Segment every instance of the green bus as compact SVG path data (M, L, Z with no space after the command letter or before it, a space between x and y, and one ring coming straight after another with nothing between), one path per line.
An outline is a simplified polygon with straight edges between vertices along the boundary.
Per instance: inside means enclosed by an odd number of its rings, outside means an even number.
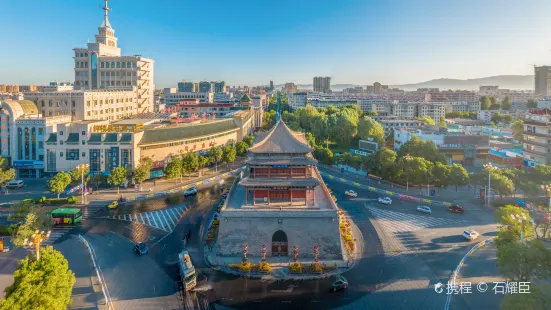
M51 217L55 224L74 224L79 222L82 220L82 216L81 209L77 208L57 208L59 209L55 209L51 214Z

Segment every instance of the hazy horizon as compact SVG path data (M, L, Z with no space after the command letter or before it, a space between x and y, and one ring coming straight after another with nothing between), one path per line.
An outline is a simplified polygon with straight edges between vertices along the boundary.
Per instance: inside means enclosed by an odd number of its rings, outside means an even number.
M268 4L248 0L230 3L220 1L200 2L177 2L161 0L154 4L147 0L110 1L110 20L124 55L140 54L155 61L155 82L157 87L175 87L179 80L224 80L230 85L267 85L271 79L276 85L288 82L311 85L313 76L332 76L332 84L367 85L377 81L389 85L412 84L441 78L471 79L501 75L533 75L533 65L551 64L551 41L544 30L551 29L551 22L545 14L551 7L551 2L505 3L493 0L481 2L471 0L455 3L428 0L419 2L399 1L392 3L356 0L343 2L327 1L280 1ZM27 0L4 3L3 23L18 31L4 31L4 42L12 42L0 50L0 83L19 84L44 84L54 80L74 81L72 48L86 46L87 40L92 41L102 20L101 1Z

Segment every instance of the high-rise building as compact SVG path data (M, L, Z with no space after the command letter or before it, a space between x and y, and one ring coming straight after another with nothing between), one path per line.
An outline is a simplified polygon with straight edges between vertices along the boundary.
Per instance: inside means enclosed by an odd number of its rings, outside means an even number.
M104 12L104 19L95 36L95 42L89 43L86 48L74 48L75 74L75 90L117 89L130 89L134 88L136 92L138 113L147 112L152 112L154 108L154 84L153 67L154 61L140 55L128 56L121 56L121 49L117 47L117 43L118 39L114 36L114 30L111 26L108 19L108 14L110 10L107 5L108 0L106 0L103 8Z
M285 83L285 84L284 88L287 93L292 94L297 91L297 88L295 84L291 82L292 83Z
M331 91L331 77L314 77L313 80L313 90L316 92L330 93Z
M381 83L377 82L376 81L373 85L373 92L374 94L378 94L382 93L382 87Z
M198 83L190 82L179 82L178 85L178 92L198 92L199 88L199 84Z
M215 94L220 93L226 92L226 82L224 81L213 81L215 82L211 82L211 88L212 90Z
M270 90L273 91L274 89L274 84L272 80L270 80Z
M199 92L205 93L212 92L213 92L211 82L206 81L203 81L199 82Z
M542 96L549 96L551 93L551 66L541 66L539 67L535 67L535 94Z

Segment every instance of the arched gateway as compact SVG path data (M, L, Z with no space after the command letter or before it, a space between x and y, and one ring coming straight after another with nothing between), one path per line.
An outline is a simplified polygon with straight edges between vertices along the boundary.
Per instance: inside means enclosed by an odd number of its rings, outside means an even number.
M272 256L288 256L288 242L287 235L281 230L277 230L272 237Z

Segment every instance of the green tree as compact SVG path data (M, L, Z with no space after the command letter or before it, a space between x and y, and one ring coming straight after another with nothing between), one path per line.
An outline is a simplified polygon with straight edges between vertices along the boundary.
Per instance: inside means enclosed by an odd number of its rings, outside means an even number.
M254 135L251 134L243 138L243 142L245 142L249 147L253 145L254 141Z
M353 138L357 133L358 117L355 111L351 109L344 109L331 115L328 119L332 133L332 140L342 145L349 145Z
M450 178L451 168L450 166L440 163L441 162L436 162L433 168L432 173L433 179L433 183L437 185L438 186L447 186L452 183L451 182Z
M316 108L309 104L308 104L303 108L298 108L296 112L300 126L303 129L308 132L312 130L311 129L310 120L315 116L319 114L319 113Z
M366 171L373 171L377 175L383 178L388 179L392 179L395 175L396 169L395 171L394 167L396 163L397 153L390 149L382 148L377 150L373 155L375 162L370 162L370 158L365 160Z
M180 158L179 157L175 157L169 162L165 168L165 176L169 179L176 179L180 177L182 172L182 162Z
M332 151L328 148L321 146L317 146L313 152L313 156L319 161L327 165L333 165L334 163L334 159Z
M67 173L63 171L62 171L58 173L48 182L49 189L51 193L56 193L57 195L58 200L59 198L61 193L64 192L67 187L71 182L71 176Z
M512 107L511 98L510 96L506 96L502 101L501 105L501 109L506 110L510 110Z
M441 117L440 121L439 126L443 128L447 128L448 126L446 122L444 117Z
M193 152L188 152L182 156L182 172L184 172L188 174L188 178L190 175L190 173L197 171L198 167L199 167L198 163L198 159L199 157L197 153Z
M511 124L511 129L513 132L513 134L514 138L520 142L524 141L523 140L524 122L522 119L519 119Z
M520 242L521 232L523 232L525 239L530 239L533 235L533 228L528 211L511 205L507 205L498 209L494 213L494 218L500 223L498 236L496 240L496 244L498 247L504 244L513 242L518 243ZM522 222L518 220L523 218Z
M491 189L499 194L502 199L504 195L505 196L509 196L513 194L514 192L514 185L512 181L510 179L503 175L495 173L491 173Z
M503 310L547 310L551 301L551 286L548 282L544 281L540 281L536 282L530 282L530 294L505 294L500 309Z
M262 127L265 129L269 129L273 127L275 123L277 114L275 110L270 110L272 111L264 112L262 120L263 122Z
M371 118L367 116L365 116L359 120L357 127L357 134L361 139L368 140L372 139L372 141L378 143L378 145L382 147L384 144L384 130L382 126Z
M494 96L493 96L489 98L490 100L491 105L490 106L495 104L499 104L499 103L498 99Z
M497 256L498 260L497 263L500 268L501 273L509 279L515 282L528 282L535 279L545 279L551 276L551 250L547 249L541 241L537 240L533 240L522 243L510 242L498 245Z
M82 183L82 174L83 172L84 174L84 182L85 184L90 182L90 177L89 173L90 171L88 166L87 169L86 167L82 173L81 169L77 168L75 168L69 172L70 178L71 176L71 181L70 185L72 186L76 186Z
M203 168L208 164L209 160L210 159L206 156L199 156L198 158L198 162L199 172L200 176L202 176Z
M538 184L551 184L551 166L549 165L538 165L531 169L531 179Z
M212 160L215 164L215 170L217 173L217 167L218 163L222 158L223 152L221 148L219 147L212 147L209 151L209 155L212 159Z
M10 168L11 169L0 168L0 186L5 187L8 182L15 179L16 174L14 169ZM6 160L2 157L0 157L2 159L0 162L1 165L5 165Z
M126 168L122 167L116 167L111 170L110 176L109 174L108 178L108 182L110 185L117 186L117 194L121 193L120 192L120 184L126 181L127 179L128 174L128 170Z
M427 124L433 126L435 126L436 123L435 122L430 116L426 116L422 117L416 117L416 120L423 121Z
M152 167L152 162L151 158L147 157L141 157L138 165L134 171L134 179L136 183L140 184L140 191L141 189L142 182L150 178L151 171Z
M313 134L317 141L321 142L325 142L325 146L327 147L330 134L330 129L328 126L328 116L320 113L320 114L313 116L310 120L310 125L312 134Z
M13 207L13 211L14 210L8 219L11 221L16 222L22 222L25 220L27 215L32 212L35 206L35 202L28 200L18 201Z
M490 106L491 106L491 102L488 96L482 96L480 99L481 106L481 110L489 110Z
M237 156L242 157L246 155L249 146L244 142L241 141L236 143L236 150Z
M393 129L391 129L389 134L388 135L385 139L385 144L387 148L392 149L394 148L394 137L395 133Z
M424 141L414 135L410 140L402 145L398 153L398 157L402 157L408 154L413 157L422 157L432 162L441 162L445 164L448 162L447 158L444 154L440 153L436 144L432 141Z
M455 185L457 192L458 186L464 186L468 184L469 182L469 177L468 173L463 166L462 166L458 164L453 164L450 171L449 178L449 184L454 185Z
M310 132L306 132L305 135L305 137L308 143L311 147L315 147L316 145L315 137Z
M236 147L228 145L224 147L223 152L222 160L228 165L234 162L236 157Z
M69 268L68 263L61 253L48 246L40 251L41 256L41 260L36 260L35 255L32 254L21 260L19 265L14 274L14 283L5 289L6 294L4 298L0 303L0 309L43 309L62 310L67 309L71 302L72 288L75 282L75 275Z

